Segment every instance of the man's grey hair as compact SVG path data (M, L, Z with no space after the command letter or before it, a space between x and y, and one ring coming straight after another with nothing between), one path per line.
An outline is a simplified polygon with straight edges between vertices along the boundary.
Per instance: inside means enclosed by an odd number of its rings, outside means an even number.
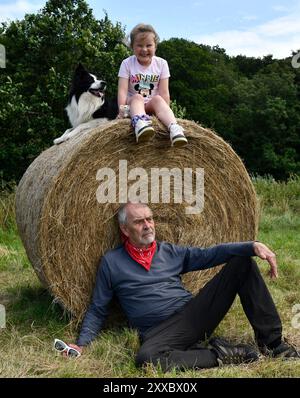
M132 202L126 202L128 203L121 204L118 210L118 221L120 225L128 224L127 223L127 206L128 204L132 204ZM142 207L147 207L151 210L147 204L140 202L136 203L134 203Z

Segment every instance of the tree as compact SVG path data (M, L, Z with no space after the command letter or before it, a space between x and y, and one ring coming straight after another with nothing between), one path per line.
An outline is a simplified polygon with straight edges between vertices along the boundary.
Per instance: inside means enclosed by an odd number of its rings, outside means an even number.
M250 173L271 174L276 178L285 179L291 174L300 172L300 70L291 68L291 59L283 60L274 60L272 55L257 59L252 57L241 56L229 58L221 48L201 45L181 39L171 39L161 43L158 50L160 55L168 60L171 73L170 86L172 99L176 100L178 104L186 108L186 117L195 120L208 127L212 128L228 142L242 158Z
M299 132L300 124L300 106L298 98L298 89L295 83L295 75L291 69L274 62L258 72L252 79L243 78L233 87L237 99L231 115L234 133L233 146L238 148L238 152L243 158L247 166L253 173L270 174L279 179L285 179L291 174L300 173L300 136Z
M122 44L125 34L120 24L113 25L106 13L102 20L96 20L93 16L92 11L84 0L49 0L41 11L36 14L27 14L24 19L2 24L0 31L0 42L5 46L7 55L6 69L1 69L0 80L0 110L1 140L0 147L1 177L7 181L13 179L18 180L35 157L44 149L51 145L53 138L59 135L69 126L64 110L71 78L77 64L81 62L91 71L108 81L108 96L117 91L117 72L122 59L128 56L128 49Z

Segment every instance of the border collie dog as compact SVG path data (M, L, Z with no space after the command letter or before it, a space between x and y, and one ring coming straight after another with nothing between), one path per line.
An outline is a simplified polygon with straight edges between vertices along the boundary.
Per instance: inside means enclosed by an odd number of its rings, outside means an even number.
M98 80L96 76L89 73L80 63L76 68L69 94L68 103L66 109L72 128L66 130L62 136L54 140L54 144L62 143L80 132L93 128L106 121L115 119L118 114L118 108L117 99L112 100L108 100L105 95L106 86L106 82L102 80Z

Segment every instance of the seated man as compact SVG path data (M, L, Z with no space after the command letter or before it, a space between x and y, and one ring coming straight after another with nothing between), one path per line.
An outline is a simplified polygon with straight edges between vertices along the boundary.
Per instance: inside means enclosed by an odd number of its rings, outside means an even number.
M224 243L208 248L184 247L164 242L156 242L153 216L149 207L142 203L128 203L121 206L118 214L119 224L125 240L121 246L107 252L103 257L97 275L92 301L86 312L77 342L71 346L82 352L82 348L95 339L102 327L107 314L107 307L115 292L132 327L137 328L140 334L141 346L136 358L137 365L148 363L159 364L165 372L175 366L177 369L214 367L224 363L235 363L250 362L258 359L258 353L253 346L242 344L234 345L221 338L211 338L206 346L196 344L208 339L230 308L238 293L245 313L254 331L256 341L261 351L274 357L299 358L299 352L292 346L282 340L282 325L273 301L257 266L251 256L257 256L269 262L271 278L277 278L277 267L275 254L266 246L259 242ZM223 263L227 264L194 296L182 286L180 275L191 271L207 269Z

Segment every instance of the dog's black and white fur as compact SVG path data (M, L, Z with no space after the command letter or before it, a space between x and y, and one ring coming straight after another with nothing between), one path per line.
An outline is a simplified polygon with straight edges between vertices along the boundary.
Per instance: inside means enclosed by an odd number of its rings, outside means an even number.
M102 80L98 80L96 76L90 73L80 64L76 68L69 95L68 104L66 109L72 128L66 130L62 136L54 140L54 144L59 144L80 133L86 130L91 129L106 121L115 119L118 114L118 107L117 100L108 100L105 95L106 86L106 82Z

